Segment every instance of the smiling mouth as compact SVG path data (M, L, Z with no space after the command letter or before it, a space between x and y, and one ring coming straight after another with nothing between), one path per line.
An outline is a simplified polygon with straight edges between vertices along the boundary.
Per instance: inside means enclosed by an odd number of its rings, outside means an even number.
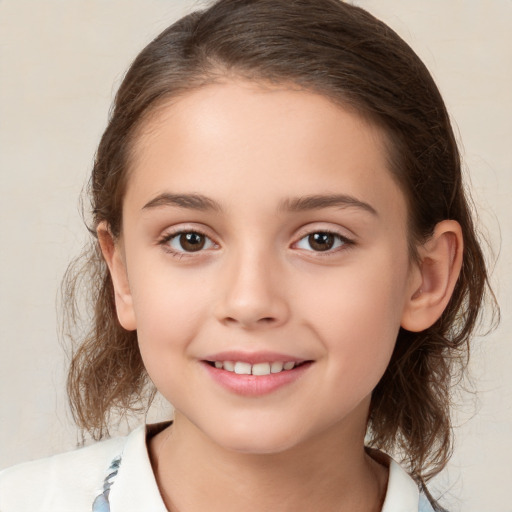
M301 366L312 361L305 361L297 362L293 361L283 362L279 361L271 362L264 362L252 364L247 362L239 361L206 361L206 363L215 368L240 375L244 375L265 376L273 374L277 374L289 371Z

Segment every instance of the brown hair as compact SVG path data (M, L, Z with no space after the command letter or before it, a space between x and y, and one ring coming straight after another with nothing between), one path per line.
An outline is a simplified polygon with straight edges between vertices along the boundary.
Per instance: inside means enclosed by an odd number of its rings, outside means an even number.
M463 371L469 352L469 339L477 321L488 281L486 267L461 179L461 165L457 145L442 98L427 69L413 51L395 32L364 10L336 0L219 0L205 10L189 14L165 30L138 55L119 88L107 127L99 145L90 183L92 213L91 234L95 237L97 224L106 220L114 236L120 234L122 204L133 142L141 125L160 104L193 89L233 76L270 83L290 84L325 95L345 107L352 108L381 127L387 136L390 168L408 200L411 249L428 238L439 221L452 218L460 223L464 238L463 268L450 302L440 319L431 328L419 333L400 331L390 365L373 393L369 419L370 444L378 448L403 454L411 472L418 480L431 477L443 468L451 454L450 393L452 379ZM126 332L117 321L111 278L94 237L83 267L71 267L64 282L65 300L72 326L76 318L76 302L80 282L89 288L93 328L83 336L77 336L67 385L75 421L97 439L107 432L111 410L132 410L150 401L153 393L138 350L136 332Z

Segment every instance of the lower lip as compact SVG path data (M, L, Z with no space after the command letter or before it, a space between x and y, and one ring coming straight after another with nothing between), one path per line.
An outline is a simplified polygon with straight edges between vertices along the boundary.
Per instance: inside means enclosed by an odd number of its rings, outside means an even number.
M205 362L201 362L213 379L222 386L233 393L245 396L261 396L269 394L292 383L304 375L313 363L308 361L290 370L285 370L277 373L261 376L247 375L239 374L214 367Z

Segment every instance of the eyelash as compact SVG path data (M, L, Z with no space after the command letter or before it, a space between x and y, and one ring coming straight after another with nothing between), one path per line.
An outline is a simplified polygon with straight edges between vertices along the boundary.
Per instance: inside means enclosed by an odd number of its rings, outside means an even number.
M198 235L209 241L213 247L217 245L210 237L200 230L195 229L193 230L182 230L166 234L158 241L158 244L164 247L164 250L174 257L180 259L193 256L196 252L199 253L203 252L203 246L197 251L180 251L171 248L169 244L172 240L176 239L182 235L187 235L191 234ZM324 251L306 250L306 252L314 253L318 256L322 257L326 257L341 250L346 250L355 244L354 240L348 238L336 232L326 229L328 230L314 230L306 233L292 245L295 246L302 241L313 235L321 234L334 236L333 237L341 244L334 249L330 248Z

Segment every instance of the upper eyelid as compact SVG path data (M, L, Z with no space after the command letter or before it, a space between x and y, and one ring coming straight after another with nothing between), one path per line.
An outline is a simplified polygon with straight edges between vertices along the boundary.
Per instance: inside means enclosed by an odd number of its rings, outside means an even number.
M344 239L354 242L358 237L350 230L346 228L339 227L339 228L316 226L312 228L307 225L297 230L297 235L295 236L295 240L298 241L311 234L316 233L327 233L339 236Z
M327 230L317 229L319 230L314 230L306 232L304 235L299 236L296 240L297 242L313 234L323 233L324 234L328 234L332 235L337 236L342 240L353 241L353 238L344 234L331 230Z
M192 226L188 226L180 227L182 226L174 228L175 227L169 227L163 230L161 235L159 239L167 238L171 238L180 234L187 233L197 233L209 238L214 241L215 237L211 235L208 229L201 226L200 227Z

